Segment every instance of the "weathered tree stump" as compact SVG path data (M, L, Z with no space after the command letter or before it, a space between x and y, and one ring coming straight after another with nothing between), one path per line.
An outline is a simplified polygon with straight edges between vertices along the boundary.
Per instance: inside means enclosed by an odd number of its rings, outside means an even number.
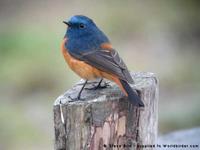
M71 89L56 99L54 106L54 115L55 137L55 150L106 150L141 149L145 146L149 146L148 149L155 149L152 148L156 141L157 135L158 113L157 109L158 107L158 83L154 73L136 73L132 75L136 83L132 87L137 90L145 105L145 108L139 108L132 106L117 86L116 84L106 80L105 82L109 83L110 86L104 89L95 90L84 90L82 94L83 100L73 101L68 97L76 97L82 85L83 81L77 84ZM89 82L88 87L94 86L94 82Z

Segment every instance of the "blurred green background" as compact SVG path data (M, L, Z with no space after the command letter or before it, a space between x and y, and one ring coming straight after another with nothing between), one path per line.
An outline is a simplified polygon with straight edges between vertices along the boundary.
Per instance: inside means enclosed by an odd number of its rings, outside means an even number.
M82 14L93 18L100 28L108 35L114 46L119 52L131 71L148 71L156 73L159 78L160 82L159 119L159 133L162 134L175 130L195 127L200 125L200 63L200 1L196 0L175 0L161 1L153 0L146 1L126 0L126 1L114 0L108 1L104 0L100 1L94 0L76 1L58 0L60 1L46 0L42 1L38 0L33 1L19 0L1 0L0 3L0 103L0 150L20 150L24 149L33 150L38 150L53 149L53 144L54 135L52 106L56 98L80 79L66 66L60 50L60 44L65 32L66 28L62 21L76 14Z

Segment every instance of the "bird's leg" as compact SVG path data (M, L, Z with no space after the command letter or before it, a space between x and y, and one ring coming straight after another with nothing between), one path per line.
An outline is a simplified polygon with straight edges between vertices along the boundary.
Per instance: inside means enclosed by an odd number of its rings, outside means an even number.
M79 100L81 98L81 94L84 88L87 83L88 80L86 80L81 89L78 95L77 99Z
M68 97L72 100L81 100L81 94L83 90L86 85L88 80L86 80L78 94L77 98L73 98L70 96Z
M87 90L93 90L102 89L108 87L109 85L110 84L106 83L103 85L101 85L101 84L103 80L103 77L99 82L97 86L90 88L84 88Z
M104 87L102 86L101 85L101 84L103 80L103 77L95 88L96 89Z

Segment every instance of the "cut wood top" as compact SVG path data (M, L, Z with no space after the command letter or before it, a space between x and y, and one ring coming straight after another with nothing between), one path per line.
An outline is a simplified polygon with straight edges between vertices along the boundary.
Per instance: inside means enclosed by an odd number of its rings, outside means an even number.
M83 98L83 100L74 101L69 98L69 96L73 98L77 97L77 95L81 88L84 82L83 78L82 80L75 85L70 89L68 90L63 94L58 97L55 102L54 105L60 105L60 103L64 105L66 104L69 105L73 104L78 105L84 103L89 103L97 101L104 101L108 99L105 97L109 97L109 100L113 100L117 98L124 97L124 95L120 90L119 88L115 83L105 79L103 80L102 85L106 83L110 84L109 85L107 88L95 90L84 90L82 93L81 98ZM153 86L153 87L157 88L157 79L154 73L148 72L139 72L135 73L131 73L131 75L133 78L135 82L135 84L130 86L134 89L141 91L143 88L148 88ZM93 81L89 81L86 87L87 88L89 88L93 87L98 84L99 80L95 80Z

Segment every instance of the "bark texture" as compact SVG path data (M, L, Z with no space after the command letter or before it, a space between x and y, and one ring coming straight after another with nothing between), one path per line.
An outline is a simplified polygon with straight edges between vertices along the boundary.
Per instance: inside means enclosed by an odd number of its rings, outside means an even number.
M143 149L143 146L150 146L146 149L153 149L151 145L155 144L157 136L158 114L158 81L153 73L148 73L140 72L131 74L135 82L133 89L137 90L146 107L142 108L133 107L117 86L116 84L106 80L104 81L109 85L106 89L92 90L84 90L82 94L83 100L75 101L71 100L69 97L76 97L83 83L83 80L81 81L65 93L57 98L54 105L54 116L55 138L55 150L110 150ZM86 86L91 87L95 85L95 81L92 81Z

